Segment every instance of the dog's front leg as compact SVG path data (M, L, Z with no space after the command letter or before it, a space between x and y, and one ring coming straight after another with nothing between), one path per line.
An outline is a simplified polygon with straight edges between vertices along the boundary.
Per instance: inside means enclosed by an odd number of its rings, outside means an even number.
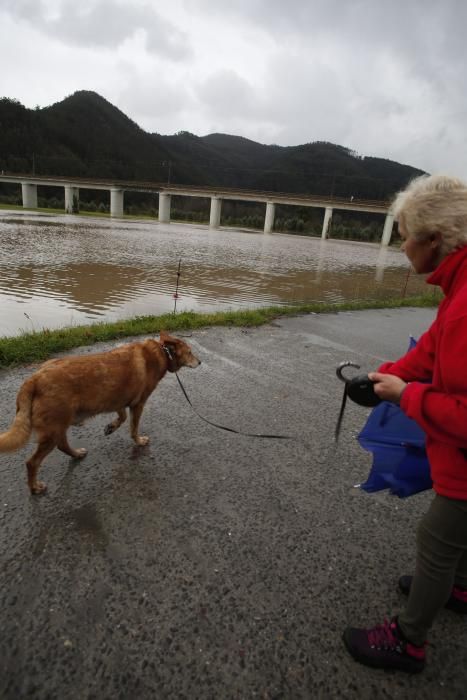
M140 420L143 409L144 409L145 401L142 401L134 406L130 407L131 421L131 436L137 445L147 445L149 442L149 436L142 436L138 435L139 420Z
M110 423L105 427L104 432L105 435L109 435L119 428L126 419L127 415L125 408L122 408L117 411L118 416Z

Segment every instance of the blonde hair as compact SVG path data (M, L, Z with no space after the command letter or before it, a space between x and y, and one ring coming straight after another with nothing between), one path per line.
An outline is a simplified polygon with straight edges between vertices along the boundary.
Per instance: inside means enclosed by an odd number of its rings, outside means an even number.
M425 240L435 233L439 233L441 237L440 258L455 250L467 244L467 184L461 180L456 178L442 175L423 175L412 180L406 188L397 194L392 207L395 216L403 225L408 235L420 241Z

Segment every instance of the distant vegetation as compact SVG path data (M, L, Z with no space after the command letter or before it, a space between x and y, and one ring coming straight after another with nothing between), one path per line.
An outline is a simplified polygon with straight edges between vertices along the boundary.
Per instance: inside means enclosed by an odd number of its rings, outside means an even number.
M385 159L360 156L347 148L327 142L316 142L288 147L261 144L241 137L217 133L199 137L186 131L169 136L146 132L113 105L94 92L80 91L47 108L28 109L14 99L0 97L0 170L12 173L92 177L239 188L374 200L388 200L413 177L422 171ZM312 235L321 235L322 211L309 208L277 207L275 229ZM373 215L345 213L334 215L331 234L339 237L356 236L370 240L381 238L382 219ZM222 224L262 228L264 220L264 205L224 201ZM172 208L174 219L208 221L208 204L192 198L178 198ZM125 205L128 213L157 215L157 196L135 193L125 193ZM90 211L109 211L108 192L81 190L80 208ZM63 195L54 188L40 188L39 206L63 208ZM12 204L20 203L18 187L3 185L0 192L0 202Z

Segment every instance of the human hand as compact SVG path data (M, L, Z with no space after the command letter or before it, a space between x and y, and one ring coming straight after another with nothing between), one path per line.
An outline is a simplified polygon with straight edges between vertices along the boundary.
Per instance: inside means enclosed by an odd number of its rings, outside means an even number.
M376 372L372 372L368 374L369 379L374 382L374 392L383 400L389 401L399 404L402 393L408 384L394 375Z

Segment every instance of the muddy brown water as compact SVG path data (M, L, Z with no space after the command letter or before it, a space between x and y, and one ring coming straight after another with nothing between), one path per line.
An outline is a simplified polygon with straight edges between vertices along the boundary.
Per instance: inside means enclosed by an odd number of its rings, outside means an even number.
M213 230L203 226L173 223L165 224L144 220L116 220L2 210L0 216L0 336L11 336L21 332L101 321L112 321L140 315L173 312L178 266L181 259L177 311L191 310L200 312L319 301L332 302L360 299L379 299L420 292L425 289L424 279L409 273L409 265L404 255L396 248L383 249L379 245L283 234L268 234L228 228Z

